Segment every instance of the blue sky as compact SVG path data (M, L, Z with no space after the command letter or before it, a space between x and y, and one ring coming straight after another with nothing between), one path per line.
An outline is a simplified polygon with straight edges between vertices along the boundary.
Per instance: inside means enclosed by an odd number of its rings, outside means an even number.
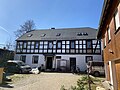
M37 29L48 29L52 27L59 28L68 28L83 27L87 27L98 28L99 22L100 17L103 3L103 0L0 0L0 44L4 44L8 41L11 40L12 43L15 39L14 31L16 31L20 26L20 25L24 24L25 21L31 19L35 22L36 28Z

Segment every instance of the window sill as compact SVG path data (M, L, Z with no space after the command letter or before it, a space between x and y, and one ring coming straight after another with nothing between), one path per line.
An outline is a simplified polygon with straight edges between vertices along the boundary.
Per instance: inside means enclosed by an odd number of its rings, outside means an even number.
M120 30L120 26L115 32L114 34L118 34L116 33Z

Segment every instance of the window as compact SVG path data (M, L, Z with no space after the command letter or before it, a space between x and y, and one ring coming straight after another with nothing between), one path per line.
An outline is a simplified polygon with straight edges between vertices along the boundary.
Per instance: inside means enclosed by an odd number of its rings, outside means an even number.
M27 44L27 48L30 49L31 43L32 42L28 42Z
M48 48L51 49L52 49L53 43L52 45L52 41L51 40L48 44Z
M56 36L60 36L61 34L62 33L57 33Z
M26 48L27 46L27 42L23 42L23 48Z
M34 34L28 34L27 37L30 37Z
M82 36L82 33L77 33L77 36Z
M84 36L88 36L88 33L83 33Z
M38 48L39 46L39 42L35 42L35 48Z
M93 53L95 53L95 54L101 54L101 40L92 40L92 44L93 44ZM104 40L104 39L103 39ZM104 41L103 41L104 42Z
M106 47L106 43L107 31L105 34L104 43L104 47Z
M38 62L39 56L33 56L32 61L33 64L38 64Z
M116 11L115 16L115 26L116 30L119 28L120 24L119 19L119 15L118 11Z
M88 61L93 61L93 56L86 56L86 63L88 63Z
M75 48L75 41L71 41L70 46L72 47L70 48Z
M45 37L46 34L41 34L41 37Z
M87 48L92 48L92 41L91 40L87 40Z
M58 41L57 44L57 48L61 48L62 44L61 46L61 41Z
M56 56L56 59L61 59L61 56Z
M24 62L25 64L26 60L26 56L25 55L21 55L23 56L20 56L20 60Z
M110 41L111 40L110 29L109 27L108 29L108 40Z
M40 49L43 49L43 44L40 44Z
M47 49L47 46L49 45L45 44L44 45L44 49Z
M87 48L87 53L92 53L92 40L87 40L86 44ZM83 46L83 48L84 48L84 47Z

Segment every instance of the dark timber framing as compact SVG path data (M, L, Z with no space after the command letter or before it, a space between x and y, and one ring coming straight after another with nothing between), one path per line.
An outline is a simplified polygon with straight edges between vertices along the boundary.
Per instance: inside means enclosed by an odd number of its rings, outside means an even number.
M42 41L44 40L38 41L39 40L29 41L30 40L26 41L17 41L16 52L18 54L96 54L100 55L101 53L101 42L100 40L92 39L81 39L79 40L57 40L59 41L55 40L46 40ZM60 46L59 48L58 44L59 42Z

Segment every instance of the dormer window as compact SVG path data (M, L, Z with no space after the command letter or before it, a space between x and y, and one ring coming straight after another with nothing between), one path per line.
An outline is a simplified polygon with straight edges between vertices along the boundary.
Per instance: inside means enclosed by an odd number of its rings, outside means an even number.
M46 34L41 34L41 37L45 37Z
M84 36L87 36L89 34L87 33L83 33Z
M30 37L34 34L28 34L27 37Z
M60 36L61 34L62 33L57 33L56 36Z
M83 36L81 35L88 36L88 33L81 32L83 33L77 33L77 36Z
M82 36L82 33L77 33L77 36Z

